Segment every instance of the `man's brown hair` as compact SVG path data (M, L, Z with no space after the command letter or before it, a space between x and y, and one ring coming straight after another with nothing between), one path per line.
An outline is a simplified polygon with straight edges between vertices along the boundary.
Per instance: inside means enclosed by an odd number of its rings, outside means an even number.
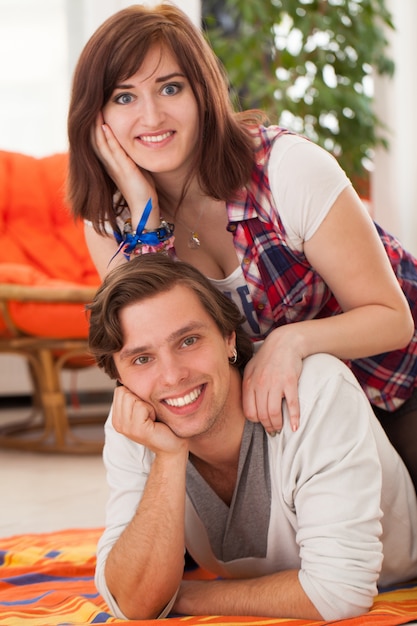
M242 370L253 354L252 342L240 325L246 320L232 301L215 287L210 282L200 271L187 263L175 260L163 254L153 253L135 257L127 263L117 267L109 273L98 290L93 301L87 308L89 312L89 347L98 364L113 380L119 377L113 356L123 348L124 340L120 320L120 312L129 305L146 300L164 292L168 292L178 285L185 286L194 292L203 307L213 320L225 338L236 332L236 345L238 356L235 366ZM184 308L188 305L184 301Z

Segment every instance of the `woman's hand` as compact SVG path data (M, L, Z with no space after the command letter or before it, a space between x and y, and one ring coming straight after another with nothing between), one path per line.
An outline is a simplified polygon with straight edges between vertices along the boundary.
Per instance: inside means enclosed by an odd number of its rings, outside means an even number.
M269 434L274 434L281 431L283 424L282 402L285 398L289 412L291 428L294 430L298 429L300 413L298 394L298 381L301 373L303 356L300 347L297 348L298 339L297 334L298 323L274 329L270 334L259 349L246 366L243 378L243 407L245 415L250 421L260 421Z
M121 146L111 129L104 121L102 113L99 113L92 134L92 144L98 157L105 167L107 172L128 204L132 220L132 225L135 230L147 203L151 197L153 209L147 223L147 228L158 228L160 221L158 199L152 177L149 173L138 167Z
M304 243L304 252L311 265L321 276L337 300L343 312L337 315L287 324L273 330L245 369L243 387L243 406L248 419L261 422L269 433L282 429L282 398L287 402L292 427L296 428L299 418L299 407L297 385L301 371L303 359L309 355L322 352L331 354L343 360L357 359L405 347L413 337L414 325L409 306L391 266L387 255L373 223L353 189L348 186L339 196L326 217L314 235Z
M115 389L112 411L112 420L115 430L135 442L143 445L151 450L156 454L161 452L169 454L180 452L184 447L185 441L176 436L168 426L156 420L156 416L153 408L150 404L146 403L124 386L120 386Z

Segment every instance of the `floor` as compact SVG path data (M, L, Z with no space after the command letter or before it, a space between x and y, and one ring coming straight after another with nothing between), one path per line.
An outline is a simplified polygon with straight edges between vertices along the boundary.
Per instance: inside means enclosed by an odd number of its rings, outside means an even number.
M69 455L45 453L36 453L0 448L0 538L18 534L44 532L73 528L100 527L104 525L104 511L107 494L105 474L100 454L92 455ZM0 406L0 421L17 418L26 408L6 407ZM102 425L94 428L102 430Z

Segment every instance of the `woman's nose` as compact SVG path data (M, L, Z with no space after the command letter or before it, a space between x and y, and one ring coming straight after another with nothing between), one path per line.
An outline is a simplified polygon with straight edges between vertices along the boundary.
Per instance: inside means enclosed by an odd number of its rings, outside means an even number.
M163 112L161 104L157 99L151 96L142 99L139 105L140 111L141 123L148 127L158 127L163 119Z

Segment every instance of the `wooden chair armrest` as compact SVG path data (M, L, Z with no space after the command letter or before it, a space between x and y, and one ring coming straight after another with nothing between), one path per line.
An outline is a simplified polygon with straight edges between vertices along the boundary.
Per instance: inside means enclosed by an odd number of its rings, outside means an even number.
M98 287L86 286L50 287L21 285L0 283L0 300L6 301L10 300L23 302L76 303L88 303L92 301L96 292Z

